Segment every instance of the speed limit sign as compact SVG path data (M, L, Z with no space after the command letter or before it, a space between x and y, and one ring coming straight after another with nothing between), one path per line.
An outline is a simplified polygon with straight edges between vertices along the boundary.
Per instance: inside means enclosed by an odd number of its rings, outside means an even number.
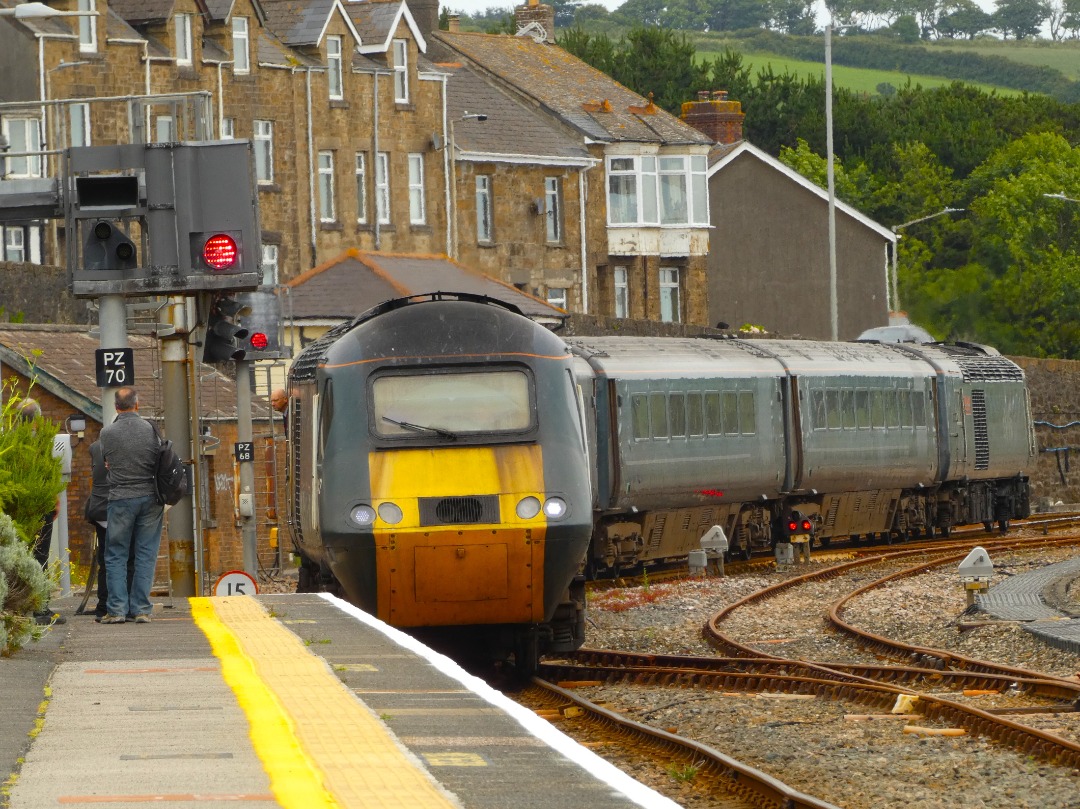
M246 572L233 570L222 574L214 584L213 595L219 597L242 595L254 595L258 593L257 583L253 577Z

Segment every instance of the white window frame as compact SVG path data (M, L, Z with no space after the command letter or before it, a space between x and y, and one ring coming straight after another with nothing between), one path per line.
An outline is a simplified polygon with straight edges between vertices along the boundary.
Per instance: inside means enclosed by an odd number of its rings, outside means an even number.
M255 162L257 181L259 185L268 185L273 183L274 174L273 167L273 122L268 120L254 120L253 143L255 154Z
M341 36L328 36L326 42L326 52L328 87L328 95L330 100L341 100L343 96L343 40Z
M78 25L79 33L79 50L83 53L94 53L98 51L98 45L96 25L96 17L91 15L80 16ZM83 12L96 12L96 0L78 0L77 9Z
M551 244L560 244L563 240L562 182L560 177L549 176L544 178L545 189L544 210L546 241Z
M176 141L175 122L171 115L155 115L153 123L154 143L170 143Z
M706 155L670 154L662 153L658 155L608 155L606 162L608 176L607 189L608 224L618 226L652 226L685 227L709 224L707 181L707 159ZM615 188L628 198L621 204L616 204Z
M223 140L235 139L235 128L236 118L223 118L220 122L220 138Z
M367 193L366 187L367 183L366 154L362 152L357 152L355 156L354 172L357 203L357 224L367 224L368 218Z
M324 150L317 153L317 179L320 222L336 222L334 190L334 155L332 151Z
M279 249L278 245L272 244L261 244L261 257L262 285L269 287L276 286L278 281L279 269Z
M549 287L547 291L547 303L568 312L568 298L569 292L567 288L563 287L559 288Z
M392 44L393 50L394 90L396 103L409 103L408 62L408 41L404 39L394 39Z
M68 110L69 123L68 138L68 145L78 147L91 146L90 104L85 102L79 102L69 105Z
M408 158L408 172L410 215L410 223L416 225L426 224L425 186L423 153L409 153Z
M26 247L25 230L23 226L15 225L10 225L3 228L4 232L4 260L11 262L26 262Z
M181 66L189 66L193 64L193 35L192 20L193 14L175 14L175 43L176 65Z
M3 132L9 145L9 153L26 152L40 152L42 147L40 119L35 117L12 117L3 119ZM23 157L7 157L3 178L29 178L42 176L42 158L39 154Z
M476 175L475 188L477 235L477 241L481 244L491 244L494 240L492 189L492 176L484 174Z
M681 322L681 310L680 267L659 267L659 276L660 321L677 323Z
M617 318L629 318L629 287L628 268L625 266L615 266L613 270L614 302L614 316Z
M389 224L391 220L390 209L389 152L379 152L376 157L376 216L379 224Z
M250 73L251 66L250 53L250 36L249 21L247 17L237 16L232 18L233 73L237 75L246 75Z

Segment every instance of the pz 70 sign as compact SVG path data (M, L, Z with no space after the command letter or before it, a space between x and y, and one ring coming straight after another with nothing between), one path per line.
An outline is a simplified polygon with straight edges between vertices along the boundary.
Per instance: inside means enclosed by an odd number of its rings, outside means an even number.
M115 348L113 349L96 349L95 354L96 378L97 385L102 388L130 386L134 384L133 348Z

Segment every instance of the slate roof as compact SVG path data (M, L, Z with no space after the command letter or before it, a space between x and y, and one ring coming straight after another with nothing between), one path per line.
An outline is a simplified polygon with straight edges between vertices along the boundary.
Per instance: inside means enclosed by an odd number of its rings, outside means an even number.
M52 37L76 38L77 34L73 32L70 22L59 18L32 17L16 18L12 16L7 18L9 22L21 25L36 34L47 34ZM12 8L27 0L0 0L0 7L7 8Z
M436 31L432 36L483 69L548 109L588 138L606 142L661 142L665 144L712 144L708 136L673 116L556 45L535 41L532 37Z
M461 160L461 152L481 153L485 155L534 156L571 159L572 163L578 165L591 159L588 151L582 143L532 107L515 100L483 78L474 70L459 63L442 63L434 66L439 70L449 73L447 107L448 118L454 122L454 144ZM485 114L488 120L460 120L466 112Z
M306 272L289 282L292 315L295 320L348 320L388 299L432 292L465 292L485 295L515 305L526 315L535 319L563 320L567 313L537 298L488 276L472 271L444 256L366 252L352 249L326 263Z
M364 45L384 42L392 33L391 28L398 16L402 4L401 0L371 0L363 3L347 2L344 6L362 40Z
M328 21L338 5L338 0L261 0L260 4L265 15L265 25L286 44L292 47L317 46L320 42Z
M202 61L208 63L226 63L231 62L232 56L221 47L215 40L203 39L202 44Z
M46 391L71 404L73 408L100 422L102 417L101 392L96 383L95 352L100 346L100 338L90 335L87 326L0 324L0 363L26 376L29 372L26 357L34 357L33 379ZM161 384L155 373L158 366L158 341L146 335L128 334L128 345L133 349L136 378L135 385L139 392L140 414L153 419L163 415ZM211 366L200 365L200 416L209 419L234 419L236 415L236 391L234 381ZM253 403L253 415L265 417L267 410L260 400Z
M144 41L145 37L129 24L114 11L110 7L106 20L106 39L114 41L120 40L129 41Z
M235 3L235 0L205 0L208 14L211 19L222 21L227 20Z
M108 0L109 8L130 24L135 25L168 20L173 12L175 4L174 0Z

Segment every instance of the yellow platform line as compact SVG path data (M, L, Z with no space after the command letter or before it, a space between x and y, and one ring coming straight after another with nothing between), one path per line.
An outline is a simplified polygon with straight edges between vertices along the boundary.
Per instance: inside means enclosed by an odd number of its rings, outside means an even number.
M320 658L310 652L294 634L272 619L254 598L239 596L228 598L190 598L194 621L209 639L214 653L221 661L224 677L249 719L252 743L269 776L274 794L285 809L393 807L445 809L459 804L432 781L417 760L398 743L372 711L355 698Z

